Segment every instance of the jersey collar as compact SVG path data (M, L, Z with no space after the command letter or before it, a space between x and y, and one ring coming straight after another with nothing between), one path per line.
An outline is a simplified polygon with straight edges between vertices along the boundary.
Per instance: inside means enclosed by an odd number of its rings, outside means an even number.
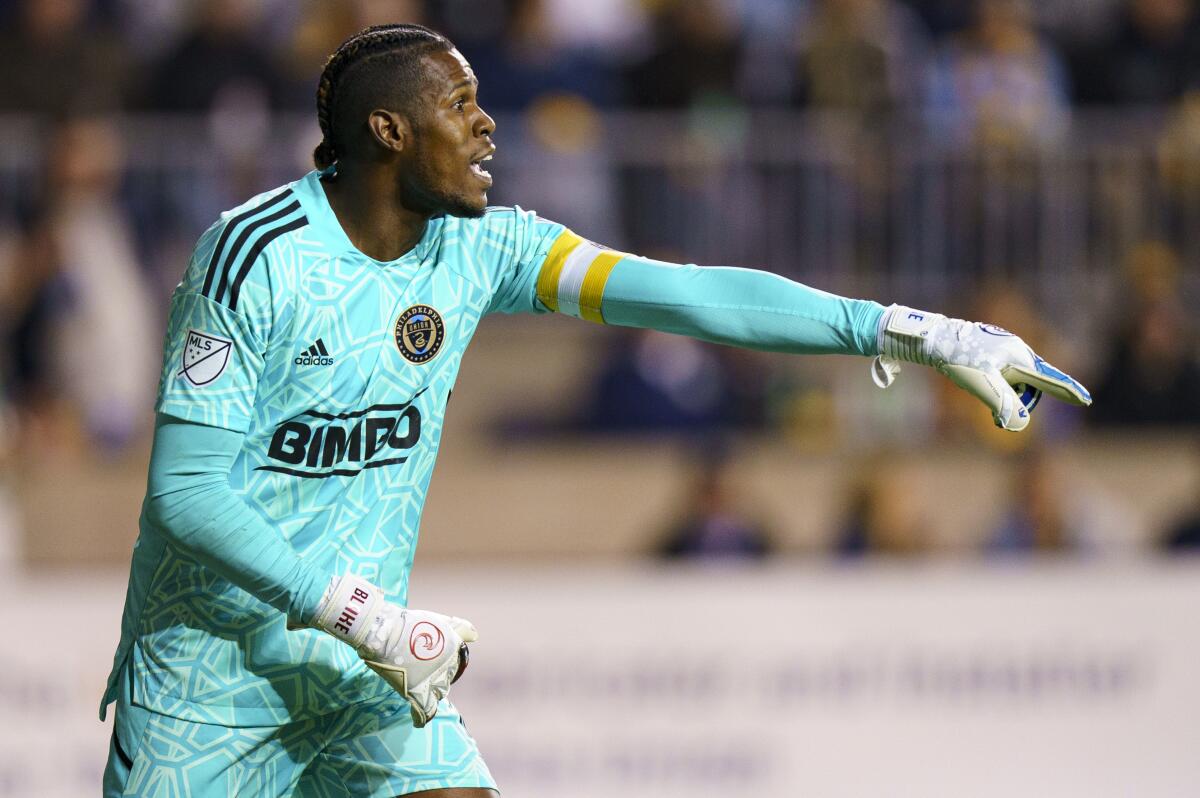
M367 261L383 266L407 264L411 262L423 263L429 259L434 252L440 237L444 216L438 216L430 219L420 240L411 250L395 260L383 261L370 257L356 248L344 231L329 203L320 182L320 177L336 168L331 166L324 172L313 170L295 184L295 190L312 228L319 231L322 239L338 253L348 253Z

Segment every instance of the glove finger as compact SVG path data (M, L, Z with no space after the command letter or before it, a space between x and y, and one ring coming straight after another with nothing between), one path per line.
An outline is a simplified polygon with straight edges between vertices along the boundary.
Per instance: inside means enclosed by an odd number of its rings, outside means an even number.
M1013 363L1005 366L1003 373L1007 381L1015 383L1024 383L1049 394L1057 399L1074 405L1087 406L1092 403L1090 392L1079 382L1055 367L1036 354L1033 354L1033 369Z
M478 632L472 623L466 619L455 617L449 619L451 627L461 638L466 643L478 641Z
M423 726L436 715L439 701L448 693L448 687L439 689L434 683L436 677L427 680L411 689L405 696L410 704L410 712L415 726L419 728Z
M417 703L411 696L408 700L410 707L410 716L415 728L422 728L431 720L436 716L437 708L436 701L431 707L426 708Z
M985 404L991 411L996 426L1009 431L1021 431L1028 425L1030 417L1028 410L1012 387L1008 383L997 369L979 369L961 365L944 364L938 369L961 388L973 395Z
M469 665L469 648L465 642L460 647L458 653L458 663L451 681L452 685L459 680Z

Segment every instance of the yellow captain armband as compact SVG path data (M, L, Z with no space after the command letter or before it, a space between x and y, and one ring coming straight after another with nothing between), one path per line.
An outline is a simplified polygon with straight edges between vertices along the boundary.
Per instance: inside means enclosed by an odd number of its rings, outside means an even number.
M625 257L626 253L605 249L565 229L553 244L540 271L537 283L537 295L539 300L553 311L598 323L604 323L601 308L604 287L615 264Z

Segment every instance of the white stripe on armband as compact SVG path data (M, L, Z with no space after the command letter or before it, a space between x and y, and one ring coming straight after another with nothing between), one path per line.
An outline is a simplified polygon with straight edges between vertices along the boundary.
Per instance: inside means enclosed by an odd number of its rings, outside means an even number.
M580 296L585 278L590 267L603 250L588 241L582 241L565 259L558 286L559 312L580 318Z
M603 323L601 308L604 287L615 263L627 256L623 253L605 249L565 230L553 244L542 267L537 284L538 298L551 310L598 323Z

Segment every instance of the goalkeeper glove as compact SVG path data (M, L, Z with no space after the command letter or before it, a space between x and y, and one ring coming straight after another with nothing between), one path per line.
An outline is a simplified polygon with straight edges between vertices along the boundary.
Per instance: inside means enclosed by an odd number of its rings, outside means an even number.
M477 632L469 621L432 612L409 609L386 601L382 590L368 581L352 575L333 578L316 612L313 625L354 647L366 664L408 700L414 727L423 727L436 714L438 701L447 695L451 686L462 674L468 663L468 643L477 640Z
M887 388L899 372L901 360L931 366L989 406L997 427L1019 432L1028 425L1031 413L1044 392L1074 405L1091 405L1091 395L1084 386L1040 357L1017 336L995 325L969 322L893 304L885 312L880 322L879 355L873 363L872 376L879 387Z

